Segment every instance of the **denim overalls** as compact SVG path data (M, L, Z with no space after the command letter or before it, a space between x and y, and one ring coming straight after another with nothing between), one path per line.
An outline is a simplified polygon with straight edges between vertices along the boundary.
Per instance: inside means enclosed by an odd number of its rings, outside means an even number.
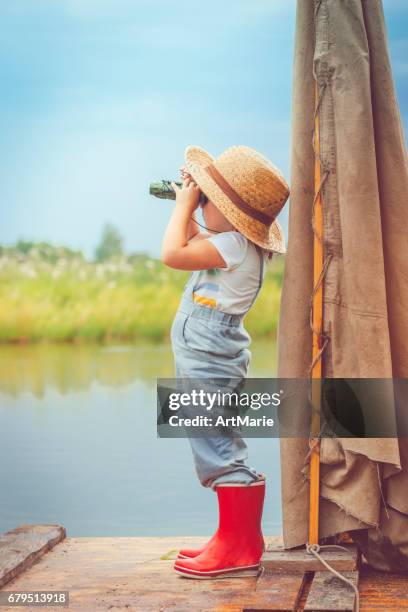
M249 308L241 314L228 314L211 307L194 302L192 296L199 272L192 273L185 287L181 301L171 329L171 338L177 379L203 379L226 378L243 379L246 375L251 355L249 347L251 339L243 324L243 318L254 302L262 286L264 270L264 256L261 248L255 245L258 254L260 265L258 287ZM236 482L249 484L262 478L255 470L246 465L247 453L247 446L242 437L238 428L225 426L221 436L189 437L197 473L202 486L213 487L224 482ZM207 383L204 379L201 386Z

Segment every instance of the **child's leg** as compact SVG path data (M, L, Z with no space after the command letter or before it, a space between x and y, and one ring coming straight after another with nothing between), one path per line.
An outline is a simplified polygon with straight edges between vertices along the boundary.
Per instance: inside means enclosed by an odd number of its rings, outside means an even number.
M214 425L218 416L230 417L238 414L236 408L216 405L209 411L203 406L194 406L182 407L179 412L184 418L192 418L198 415L205 417L213 417L213 427L194 428L193 435L188 435L193 454L197 474L202 485L208 487L223 483L230 483L250 484L263 478L252 468L247 465L247 447L237 426L225 425L221 428ZM209 354L192 350L185 346L182 331L185 323L180 319L174 327L174 332L172 336L177 384L181 392L191 393L194 388L211 393L218 392L231 393L235 391L239 382L245 378L249 359L248 350L239 350L241 344L234 337L235 333L239 339L241 333L237 328L230 330L228 335L219 340L219 330L211 334L212 351L216 351L216 341L221 345L220 352L231 353L231 358L219 357L213 352ZM210 344L210 339L206 337L206 343Z
M253 482L262 479L262 476L246 464L247 456L247 446L242 438L229 436L227 431L226 435L214 437L209 435L201 437L190 437L189 439L193 454L197 475L202 485L208 487L214 487L218 484L230 482L235 483L251 484Z
M217 419L221 415L226 423L228 418L237 416L237 409L226 406L216 405L208 412L205 407L196 406L181 407L182 417L192 418L198 415L202 417L211 417L213 424L191 430L193 435L188 436L192 450L196 471L202 485L208 487L214 487L219 484L232 483L250 484L263 478L256 470L247 465L248 453L246 444L242 437L240 428L232 424L216 425ZM183 380L183 390L194 388L200 388L209 393L220 390L220 384L214 385L214 381ZM223 386L221 391L232 392L233 388Z

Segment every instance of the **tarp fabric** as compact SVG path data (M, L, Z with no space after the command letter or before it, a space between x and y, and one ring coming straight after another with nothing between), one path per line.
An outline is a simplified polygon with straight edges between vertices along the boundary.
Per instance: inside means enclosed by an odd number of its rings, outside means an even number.
M324 259L327 265L323 284L324 334L330 339L323 354L323 375L329 377L408 378L408 179L406 149L390 64L383 8L380 0L298 0L293 83L291 196L289 216L289 232L279 326L278 377L308 377L312 359L312 341L309 320L310 303L313 287L313 251L312 206L314 194L314 153L312 145L315 75L319 90L320 152L323 186ZM320 537L324 538L345 531L351 531L373 566L387 570L408 569L408 439L322 438L321 443L321 482ZM288 549L306 543L308 535L308 440L282 439L281 454L284 544ZM297 418L302 419L301 406Z

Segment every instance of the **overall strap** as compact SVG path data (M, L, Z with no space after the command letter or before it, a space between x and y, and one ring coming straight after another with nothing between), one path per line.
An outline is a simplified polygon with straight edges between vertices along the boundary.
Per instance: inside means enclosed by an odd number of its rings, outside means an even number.
M191 272L186 283L184 287L184 291L187 291L187 288L192 291L194 288L194 286L200 275L200 270L196 271L191 271Z
M259 274L258 285L257 289L249 306L247 310L251 308L255 301L259 293L263 283L264 265L264 257L263 250L257 244L253 243L256 249L259 259Z

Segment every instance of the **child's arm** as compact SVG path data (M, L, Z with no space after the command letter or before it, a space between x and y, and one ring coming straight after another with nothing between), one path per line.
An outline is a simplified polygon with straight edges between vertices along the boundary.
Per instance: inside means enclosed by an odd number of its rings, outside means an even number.
M195 213L193 213L189 221L188 232L188 241L200 239L209 237L210 235L209 233L201 232L197 223L195 223L195 219L196 219Z
M226 267L226 262L212 243L204 239L192 239L189 235L191 217L198 206L200 190L194 182L188 178L183 181L183 188L179 188L172 182L172 186L176 192L176 203L164 235L162 246L162 261L169 267L182 270L195 270Z
M196 214L194 211L190 219L189 223L188 236L188 240L196 240L206 238L210 236L209 232L204 232L200 231L199 226L196 221ZM180 167L180 170L183 181L186 179L193 180L191 176L188 171L187 167L184 165Z

